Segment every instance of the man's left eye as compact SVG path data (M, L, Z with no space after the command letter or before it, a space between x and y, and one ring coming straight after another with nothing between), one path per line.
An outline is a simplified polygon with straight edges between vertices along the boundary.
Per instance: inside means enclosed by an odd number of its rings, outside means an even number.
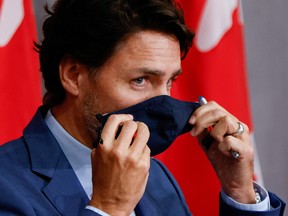
M178 77L176 77L178 76L174 77L168 80L167 85L169 87L171 87L174 82L176 82L176 81Z
M172 79L169 79L167 83L167 86L171 86L173 81Z

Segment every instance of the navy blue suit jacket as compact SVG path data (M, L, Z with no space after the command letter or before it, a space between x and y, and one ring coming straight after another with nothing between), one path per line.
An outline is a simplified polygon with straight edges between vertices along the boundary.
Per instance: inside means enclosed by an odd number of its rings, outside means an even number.
M32 216L37 215L44 216L65 215L69 216L78 215L99 215L85 208L89 200L77 177L60 147L56 140L46 125L43 118L47 112L44 108L40 108L30 123L25 129L22 137L14 141L8 143L0 147L0 215L11 215ZM183 195L178 185L172 176L162 163L152 158L149 177L145 193L136 207L135 210L137 216L163 216L174 215L181 216L192 215L189 211ZM275 209L271 211L262 213L244 212L225 205L221 200L220 202L221 215L242 215L277 216L283 214L285 204L278 198L274 195L270 194L272 204Z

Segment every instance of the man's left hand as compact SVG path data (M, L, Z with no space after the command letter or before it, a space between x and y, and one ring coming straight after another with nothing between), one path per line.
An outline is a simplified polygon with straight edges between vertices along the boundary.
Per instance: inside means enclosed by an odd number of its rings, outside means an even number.
M199 143L202 143L205 136L210 136L213 138L213 142L209 149L207 149L202 145L201 145L215 170L221 183L224 192L236 201L245 204L250 204L255 203L255 192L253 188L253 148L250 139L249 130L247 126L215 102L211 101L197 109L190 118L189 122L194 126L191 132L191 136L197 136ZM239 122L244 127L244 132L240 134L235 133L239 128ZM232 155L232 152L236 152L240 155L235 159Z

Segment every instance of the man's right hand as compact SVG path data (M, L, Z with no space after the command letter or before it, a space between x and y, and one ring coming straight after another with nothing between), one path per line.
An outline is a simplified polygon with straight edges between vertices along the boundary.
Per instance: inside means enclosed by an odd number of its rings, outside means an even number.
M93 193L90 205L95 207L111 215L130 215L143 195L145 190L148 178L150 165L150 150L147 144L150 135L148 127L144 123L133 121L133 116L129 115L121 114L119 115L111 115L108 119L103 129L102 133L103 145L99 144L97 148L92 151L91 160L92 158L92 171ZM116 140L115 138L116 134L120 126L123 126L119 135Z

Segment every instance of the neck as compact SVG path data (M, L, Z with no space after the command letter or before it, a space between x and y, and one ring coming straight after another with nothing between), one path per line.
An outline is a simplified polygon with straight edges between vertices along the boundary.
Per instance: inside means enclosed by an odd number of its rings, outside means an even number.
M75 105L65 102L61 104L56 106L51 109L52 114L62 127L72 136L81 143L86 146L92 149L92 145L93 139L89 133L79 111L79 109L75 109Z

